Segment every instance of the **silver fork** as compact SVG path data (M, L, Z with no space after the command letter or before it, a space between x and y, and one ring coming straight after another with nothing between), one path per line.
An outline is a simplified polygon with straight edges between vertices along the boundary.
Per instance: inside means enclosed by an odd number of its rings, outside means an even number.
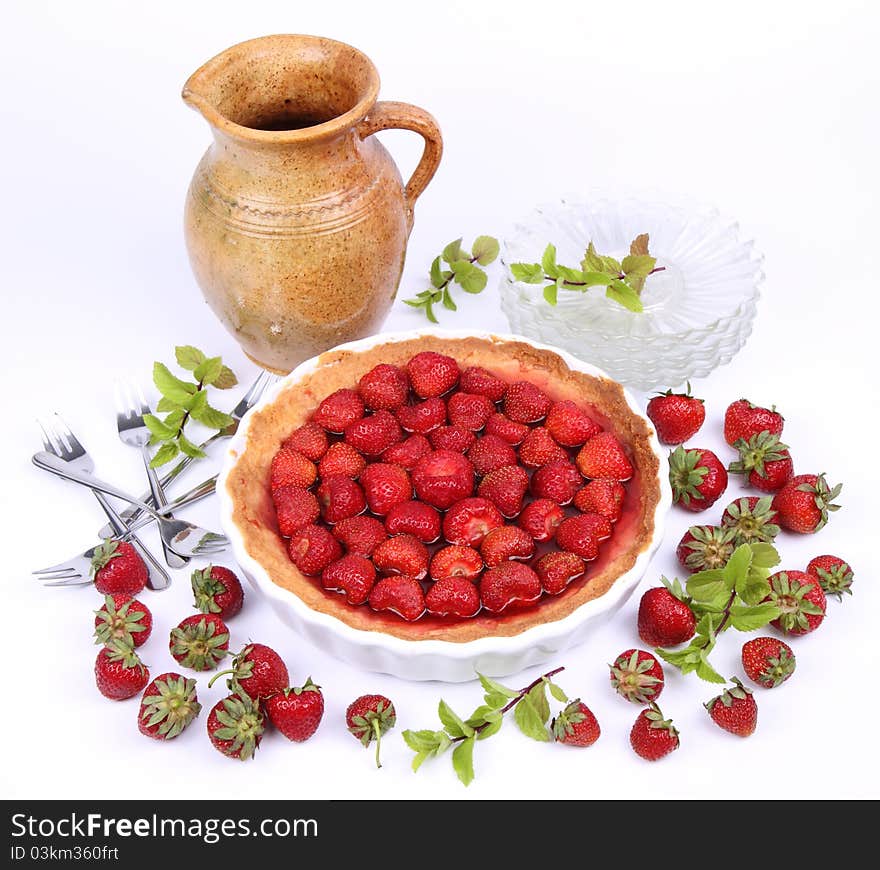
M233 423L227 428L216 433L198 445L200 449L205 450L220 439L232 437L236 433L241 420L246 413L258 402L266 388L277 381L278 375L262 371L229 415L233 418ZM193 460L189 457L183 457L173 468L158 480L163 488L167 486L188 467ZM132 522L140 517L143 511L137 508L129 507L121 512L122 518L127 522ZM141 495L141 501L153 506L152 493L148 492ZM100 532L102 537L106 537L112 530L106 525Z
M164 491L155 469L151 465L152 456L149 447L151 435L144 421L144 414L150 414L150 409L139 387L133 384L116 384L117 426L120 439L125 444L139 449L144 463L153 503L159 507L165 507L167 503ZM176 569L185 567L190 560L176 554L162 539L162 547L165 560L169 567ZM170 519L175 519L171 513L165 515Z
M94 469L94 461L70 429L58 415L54 414L52 420L45 423L38 421L42 434L43 445L47 451L54 454L78 470L91 474ZM167 588L171 581L170 577L136 535L124 523L115 509L101 492L93 493L109 519L115 536L120 539L128 539L148 565L148 586L157 591ZM66 562L33 573L48 581L46 586L77 585L91 582L91 561L96 548L92 548Z

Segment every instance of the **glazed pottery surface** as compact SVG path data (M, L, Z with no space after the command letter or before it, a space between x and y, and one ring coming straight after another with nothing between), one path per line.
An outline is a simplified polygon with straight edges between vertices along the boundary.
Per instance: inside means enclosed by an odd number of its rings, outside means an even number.
M440 131L430 113L405 103L378 101L379 76L372 62L362 52L342 43L314 36L281 35L255 39L234 46L203 65L186 83L182 97L212 125L213 142L196 169L185 203L185 236L193 271L210 307L254 361L271 370L286 372L302 361L340 342L370 335L379 329L398 289L415 202L435 173L443 149ZM422 159L405 187L394 161L373 134L394 127L418 132L426 141Z

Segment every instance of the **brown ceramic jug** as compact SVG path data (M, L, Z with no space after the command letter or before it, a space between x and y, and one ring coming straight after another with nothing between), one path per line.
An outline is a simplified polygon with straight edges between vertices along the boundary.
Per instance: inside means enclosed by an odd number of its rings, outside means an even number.
M435 174L442 152L442 138L434 118L422 109L400 102L377 102L380 80L375 66L363 53L343 43L313 36L276 35L243 42L214 57L188 78L182 97L211 124L214 140L196 170L188 192L185 211L186 242L195 276L210 307L255 362L272 371L286 372L305 359L340 342L370 335L379 329L394 298L402 272L415 201ZM391 127L417 131L425 140L422 158L405 187L393 159L372 134Z

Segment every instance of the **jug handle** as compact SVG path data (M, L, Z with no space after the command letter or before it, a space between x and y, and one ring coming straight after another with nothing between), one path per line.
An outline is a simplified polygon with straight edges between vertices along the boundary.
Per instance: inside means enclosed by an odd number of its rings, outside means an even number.
M438 167L442 155L443 145L442 136L438 124L429 112L410 104L393 101L378 101L370 112L357 126L357 131L361 140L377 132L388 129L406 129L420 134L424 140L424 149L420 160L404 190L406 206L408 232L412 229L414 204L433 177Z

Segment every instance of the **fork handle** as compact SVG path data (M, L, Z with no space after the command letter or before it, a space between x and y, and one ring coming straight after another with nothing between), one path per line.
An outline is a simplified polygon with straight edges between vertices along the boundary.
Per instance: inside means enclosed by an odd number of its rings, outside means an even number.
M142 445L141 452L148 481L154 504L159 508L167 506L167 500L155 469L151 464L151 455L147 445ZM188 558L179 555L169 548L163 538L161 542L164 557L167 565L171 568L178 569L185 567L189 562ZM167 518L173 519L172 514L166 514Z

